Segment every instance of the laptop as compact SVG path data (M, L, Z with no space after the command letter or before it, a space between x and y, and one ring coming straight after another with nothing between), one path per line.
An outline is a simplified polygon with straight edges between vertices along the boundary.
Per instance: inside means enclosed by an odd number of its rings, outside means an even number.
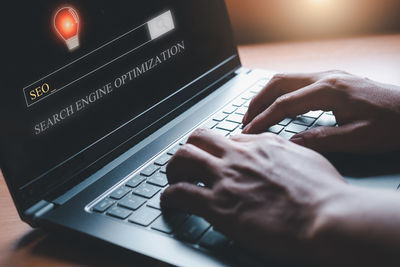
M33 227L77 233L174 265L189 266L264 265L264 259L250 253L217 231L205 219L177 211L165 211L160 208L160 195L168 186L166 167L169 160L186 141L189 134L198 127L207 127L226 137L240 133L242 119L252 98L267 84L274 72L244 69L241 65L224 0L183 1L168 0L126 1L41 1L27 2L11 1L4 5L8 11L2 15L10 26L2 34L8 38L3 39L3 88L0 100L2 130L0 156L1 168L21 219ZM322 125L335 126L336 122L332 112L312 111L297 118L284 120L268 130L288 139L298 132ZM400 184L398 173L385 179L384 186L393 189ZM368 182L376 186L378 182Z

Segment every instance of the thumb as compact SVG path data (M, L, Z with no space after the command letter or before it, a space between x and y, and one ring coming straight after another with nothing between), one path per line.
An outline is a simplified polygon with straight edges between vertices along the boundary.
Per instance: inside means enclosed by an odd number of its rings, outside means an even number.
M364 143L366 135L365 133L366 127L366 122L357 122L349 124L338 127L318 127L298 134L292 137L290 141L297 144L314 150L320 152L361 152L365 148Z

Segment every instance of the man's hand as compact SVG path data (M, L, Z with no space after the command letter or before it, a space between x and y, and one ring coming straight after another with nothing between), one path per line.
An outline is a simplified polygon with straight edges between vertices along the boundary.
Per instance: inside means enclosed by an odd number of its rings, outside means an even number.
M331 71L322 73L306 74L284 74L276 75L270 82L252 101L243 122L245 126L243 133L250 134L255 134L263 132L271 126L288 117L294 117L312 110L334 111L339 127L320 127L296 135L292 138L293 142L321 152L381 152L400 149L400 88L357 77L340 71Z
M168 179L171 185L162 196L162 203L168 207L177 209L204 217L217 229L236 241L266 255L282 257L290 255L292 260L303 258L313 258L312 240L316 230L315 225L321 210L333 199L341 198L348 188L340 175L328 161L317 153L282 139L272 134L252 135L240 135L227 139L207 130L201 129L194 132L189 139L187 144L182 147L171 160L167 168ZM207 187L199 187L193 184L201 181Z

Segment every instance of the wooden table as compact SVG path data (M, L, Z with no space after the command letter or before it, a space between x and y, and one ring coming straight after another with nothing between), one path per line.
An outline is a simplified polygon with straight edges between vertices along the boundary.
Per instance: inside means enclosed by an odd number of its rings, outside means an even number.
M239 48L242 59L243 65L250 68L261 68L275 70L281 72L304 72L334 69L340 69L381 81L400 85L400 34L394 35L375 36L305 42L278 43L243 46ZM39 230L32 230L26 225L20 221L2 176L0 175L0 266L110 266L141 266L159 264L143 257L115 249L103 244L93 244L66 238L61 239L56 236L46 234Z

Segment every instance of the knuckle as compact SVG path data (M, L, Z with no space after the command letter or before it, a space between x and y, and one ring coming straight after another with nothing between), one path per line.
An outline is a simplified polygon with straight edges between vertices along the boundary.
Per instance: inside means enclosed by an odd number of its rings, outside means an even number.
M268 85L267 87L271 88L273 93L277 95L279 95L282 93L282 89L281 86L278 85L284 82L284 81L288 79L288 75L283 73L281 73L273 76L269 83L269 87Z
M320 83L322 84L324 88L337 88L338 83L340 79L335 75L331 75L322 79Z
M279 73L277 74L276 74L272 77L271 82L279 82L286 79L287 78L287 74L283 73Z
M193 131L193 132L190 136L188 140L189 141L196 141L201 140L204 135L208 132L208 129L202 128L197 128L197 129Z
M190 154L192 150L191 145L187 144L186 144L182 146L181 147L175 154L173 158L173 159L178 160L184 158L185 158Z
M168 166L171 166L171 168L180 162L181 162L189 158L193 153L193 145L189 144L185 144L178 150L169 162L167 169L168 171Z
M345 91L348 87L348 77L342 73L330 73L330 75L328 75L322 79L320 81L320 85L321 83L323 89L330 89Z
M164 198L174 199L175 198L182 195L183 188L181 183L176 184L172 185L171 186L167 188L163 194L164 196Z
M342 75L347 74L346 72L338 69L332 69L326 72L327 75L333 75L331 74L336 75Z
M265 147L267 147L274 150L279 150L284 149L287 143L289 143L288 141L284 139L280 136L275 134L269 133L267 133L266 132L264 141ZM257 149L258 153L261 154L265 155L265 158L267 158L267 154L270 152L264 148L259 146Z
M184 183L178 183L180 184L176 184L174 187L175 191L175 193L180 194L185 193L188 189L188 184Z
M287 94L285 95L283 95L277 98L274 104L277 107L281 108L281 107L286 105L291 100L291 96Z
M239 144L234 144L233 147L233 151L239 154L243 154L247 152L245 151L247 151L243 145Z
M232 186L233 181L230 179L223 179L219 182L218 187L218 195L229 199L233 199L235 194L235 191Z
M322 127L318 127L311 131L305 135L305 139L307 139L309 141L313 141L317 139L321 139L327 136L326 128Z
M266 141L271 142L276 142L280 140L279 136L275 134L267 132L266 133L262 133L260 136Z

